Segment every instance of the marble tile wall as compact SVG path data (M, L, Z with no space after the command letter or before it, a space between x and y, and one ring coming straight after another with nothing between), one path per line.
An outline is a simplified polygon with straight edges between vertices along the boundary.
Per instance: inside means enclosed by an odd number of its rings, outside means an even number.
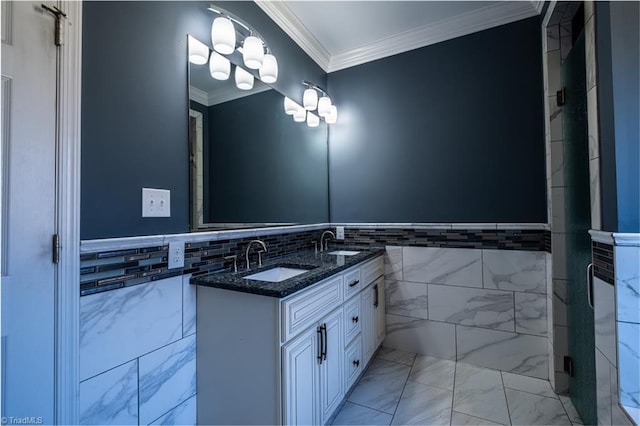
M547 314L547 253L539 251L439 248L427 247L387 246L385 260L385 274L387 321L387 335L384 346L443 359L452 360L547 379L549 375L549 356Z
M82 297L80 311L80 420L81 424L196 424L196 380L195 289L189 285L189 276L179 276L126 288Z
M614 249L616 285L616 307L617 315L616 320L618 336L617 348L618 354L618 364L611 365L612 377L616 376L614 367L619 368L619 400L629 415L633 417L636 423L640 423L640 245L616 245ZM635 235L636 243L640 242L640 236ZM613 393L613 398L618 397L617 391ZM605 326L610 326L608 320ZM615 410L612 415L616 415Z

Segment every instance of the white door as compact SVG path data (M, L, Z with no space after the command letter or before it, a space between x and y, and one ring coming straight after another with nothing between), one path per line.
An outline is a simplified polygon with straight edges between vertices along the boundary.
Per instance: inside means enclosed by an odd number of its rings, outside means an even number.
M320 424L325 424L342 400L344 393L343 384L344 386L344 341L343 332L344 328L343 321L343 311L341 307L326 317L320 322L323 329L324 336L322 340L324 347L322 351L323 357L320 367L320 385L321 419Z
M284 424L291 425L312 425L317 424L316 401L318 397L318 379L319 331L314 327L293 340L283 347L283 356L284 364L283 368L284 410L285 415Z
M49 424L54 423L54 335L55 267L52 261L52 236L55 232L56 156L56 50L54 43L54 17L34 2L2 2L2 201L2 280L1 284L2 320L2 417L27 418Z

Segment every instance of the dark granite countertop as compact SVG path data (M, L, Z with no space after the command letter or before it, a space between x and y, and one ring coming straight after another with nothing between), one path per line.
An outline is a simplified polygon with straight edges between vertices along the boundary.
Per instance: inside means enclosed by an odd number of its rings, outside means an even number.
M262 267L249 270L241 270L236 273L232 272L218 272L191 278L190 284L238 291L279 298L283 298L364 261L377 257L384 253L384 248L368 247L364 248L356 247L345 247L333 246L326 252L316 254L313 250L304 250L288 255L264 261ZM278 282L268 282L242 278L277 266L304 269L309 269L309 272ZM347 250L360 251L360 253L350 256L341 256L326 254L335 250ZM241 265L243 259L238 259L238 264Z

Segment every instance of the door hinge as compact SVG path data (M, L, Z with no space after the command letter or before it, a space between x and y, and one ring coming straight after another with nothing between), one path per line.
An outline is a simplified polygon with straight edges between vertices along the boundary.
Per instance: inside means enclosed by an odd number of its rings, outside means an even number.
M572 358L568 356L564 356L563 360L564 364L563 369L570 377L573 377L573 362Z
M564 87L562 89L556 92L556 100L557 106L564 106L566 103L566 91Z
M54 264L58 264L60 259L60 241L59 234L54 234L52 237L52 261Z
M62 46L64 43L64 29L63 20L68 16L62 11L54 6L50 7L42 3L42 8L51 13L55 16L55 46Z

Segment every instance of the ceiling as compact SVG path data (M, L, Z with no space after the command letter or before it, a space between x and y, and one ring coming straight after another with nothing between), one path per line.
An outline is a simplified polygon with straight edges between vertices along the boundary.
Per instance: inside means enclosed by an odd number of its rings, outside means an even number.
M475 32L540 14L544 1L390 1L302 0L290 1L268 0L255 0L258 5L312 58L328 73Z

